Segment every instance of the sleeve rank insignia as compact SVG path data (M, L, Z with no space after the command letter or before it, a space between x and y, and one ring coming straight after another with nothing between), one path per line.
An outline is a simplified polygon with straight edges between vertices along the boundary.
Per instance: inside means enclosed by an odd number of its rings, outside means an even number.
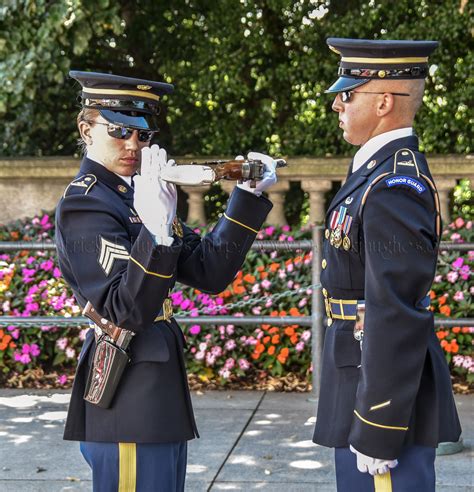
M124 246L117 244L111 242L107 240L100 236L101 246L99 257L99 263L103 269L106 275L108 276L114 264L115 260L129 260L129 254L127 250Z

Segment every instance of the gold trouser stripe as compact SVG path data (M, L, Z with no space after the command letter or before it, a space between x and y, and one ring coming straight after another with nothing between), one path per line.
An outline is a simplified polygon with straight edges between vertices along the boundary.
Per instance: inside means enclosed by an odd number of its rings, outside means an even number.
M118 492L135 492L136 488L136 443L119 443L119 485Z
M364 418L355 410L354 409L354 413L360 420L369 425L385 429L394 430L407 431L408 427L389 426L375 423L369 421Z
M114 95L135 96L153 100L158 101L160 100L160 96L154 94L146 91L142 91L136 90L137 91L127 90L105 89L97 89L83 88L83 92L87 94L100 95Z
M342 57L341 60L343 62L358 63L366 63L373 64L377 63L386 64L416 63L426 63L429 59L426 57L411 57L389 58L376 58L354 57Z
M392 492L392 482L391 478L390 469L387 473L380 475L375 475L374 478L374 482L375 492Z
M162 278L168 279L172 278L173 275L166 275L153 272L149 271L135 259L131 256L129 258L146 273L150 275L153 275Z
M228 219L228 220L237 224L255 233L256 234L258 234L259 231L252 228L230 217L225 213L224 212L224 217Z

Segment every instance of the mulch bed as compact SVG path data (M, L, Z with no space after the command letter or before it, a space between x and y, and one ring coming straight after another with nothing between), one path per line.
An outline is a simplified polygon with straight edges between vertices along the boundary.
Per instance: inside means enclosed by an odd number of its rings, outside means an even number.
M232 377L223 384L218 380L192 374L187 375L191 391L206 391L215 390L219 391L232 390L255 390L285 392L310 392L313 387L306 376L290 373L276 378L262 371L249 374L245 379ZM72 387L74 372L67 373L67 381L64 385L58 382L58 372L46 373L40 368L26 370L22 373L14 373L0 378L0 387L5 388L30 389L68 389ZM474 383L469 384L458 376L452 376L453 390L455 394L474 394Z

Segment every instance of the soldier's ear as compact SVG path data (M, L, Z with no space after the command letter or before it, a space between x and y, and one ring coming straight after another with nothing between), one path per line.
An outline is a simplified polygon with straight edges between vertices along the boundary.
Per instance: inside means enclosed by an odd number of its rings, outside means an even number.
M393 110L394 106L394 96L389 93L380 94L377 98L377 104L376 108L377 112L377 116L382 117L387 115Z
M80 121L78 124L78 128L82 139L86 144L87 145L92 145L91 126L89 122L85 121Z

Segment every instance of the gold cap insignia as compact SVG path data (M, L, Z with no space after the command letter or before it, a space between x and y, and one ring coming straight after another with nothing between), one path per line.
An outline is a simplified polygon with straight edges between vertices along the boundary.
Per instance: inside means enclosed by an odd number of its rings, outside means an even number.
M125 193L128 191L127 187L123 185L118 185L117 188L120 192Z
M368 169L372 169L377 163L376 160L373 160L369 162L367 166Z
M378 76L381 78L384 78L386 76L386 72L385 70L381 70L378 72Z
M137 89L142 90L148 90L152 88L152 86L148 85L137 85Z

